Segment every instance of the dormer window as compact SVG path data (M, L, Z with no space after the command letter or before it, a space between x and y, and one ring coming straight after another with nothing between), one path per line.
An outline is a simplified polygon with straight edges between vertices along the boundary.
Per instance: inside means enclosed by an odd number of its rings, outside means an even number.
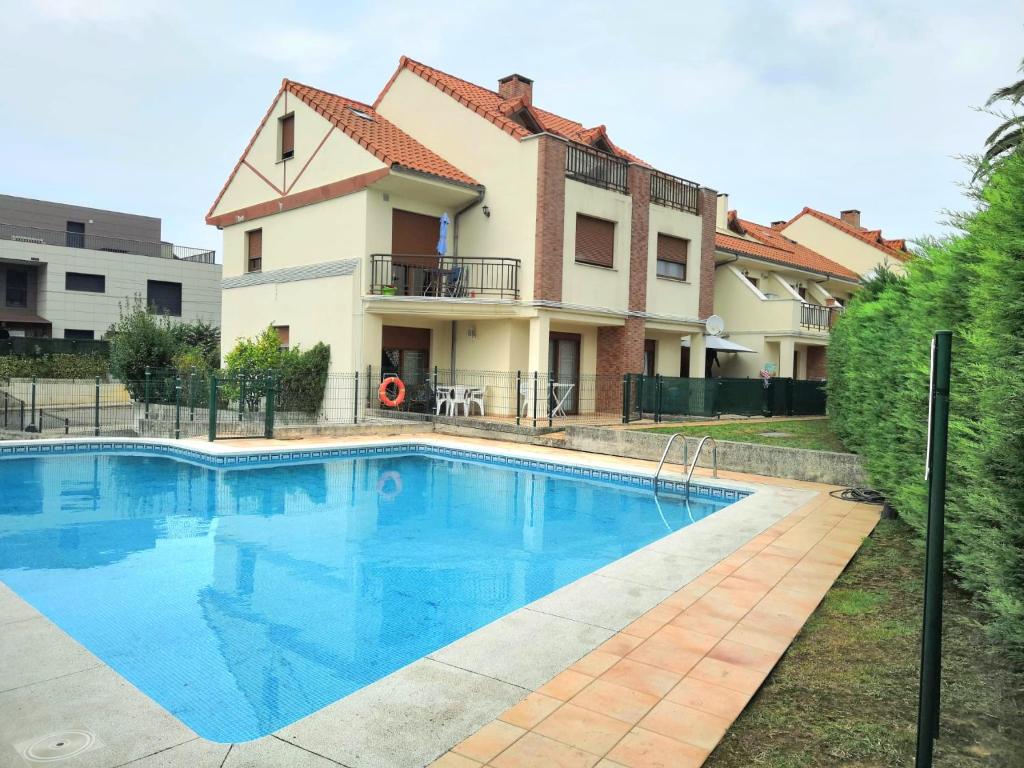
M607 153L613 154L614 152L612 147L608 141L603 137L601 137L594 142L592 146L598 149Z
M536 134L542 132L542 128L527 109L523 108L512 113L509 117L518 124L525 128L532 133Z
M294 155L294 112L279 119L280 155L281 160L291 159Z

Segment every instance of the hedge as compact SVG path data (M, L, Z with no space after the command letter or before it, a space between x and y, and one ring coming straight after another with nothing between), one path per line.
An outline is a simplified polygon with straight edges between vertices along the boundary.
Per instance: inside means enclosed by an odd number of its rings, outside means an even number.
M70 379L93 378L97 376L106 377L109 369L109 362L106 356L90 354L86 355L64 354L56 354L36 357L13 355L0 356L0 379L37 377L42 378Z
M845 444L862 455L873 484L888 495L896 510L923 536L927 497L924 476L930 341L935 330L948 329L954 332L947 507L947 565L963 586L973 591L992 617L987 629L1013 653L1024 660L1024 155L1019 151L999 166L980 191L978 209L955 219L961 232L946 239L924 243L920 254L910 261L905 279L883 272L865 285L834 328L829 346L828 405L833 427Z

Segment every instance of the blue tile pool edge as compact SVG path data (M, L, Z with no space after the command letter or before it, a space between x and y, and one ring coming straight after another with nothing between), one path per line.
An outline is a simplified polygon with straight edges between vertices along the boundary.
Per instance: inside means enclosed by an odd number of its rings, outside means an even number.
M85 440L69 441L29 441L11 444L0 443L0 459L62 455L103 454L129 451L133 453L170 457L192 462L210 468L245 467L255 465L366 457L385 458L392 456L415 454L474 462L516 469L535 470L554 475L608 483L635 489L653 489L653 478L649 475L598 467L583 466L542 459L411 441L315 449L299 449L247 452L213 453L169 443L134 440ZM738 488L690 482L689 492L706 498L734 502L749 496L753 491ZM687 491L685 482L663 477L659 482L660 489L680 493Z

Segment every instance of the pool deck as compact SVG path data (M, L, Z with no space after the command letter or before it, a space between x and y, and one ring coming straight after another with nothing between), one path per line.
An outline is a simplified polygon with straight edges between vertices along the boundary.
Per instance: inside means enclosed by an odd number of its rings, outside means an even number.
M878 508L830 498L831 486L724 472L714 483L753 490L752 495L600 569L496 621L267 737L240 744L219 744L202 739L0 583L0 767L41 765L21 758L24 747L51 733L86 729L98 740L92 750L50 765L97 768L346 766L356 768L438 765L449 768L544 766L588 767L699 766L759 687L878 520ZM452 445L651 474L654 463L527 445L425 434L376 439L365 437L292 440L177 441L212 453L269 451L388 442Z

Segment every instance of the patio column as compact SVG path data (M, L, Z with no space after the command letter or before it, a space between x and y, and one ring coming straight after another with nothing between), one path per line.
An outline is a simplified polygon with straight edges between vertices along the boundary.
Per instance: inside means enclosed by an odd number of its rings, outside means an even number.
M542 313L535 317L529 319L529 338L528 357L526 370L530 372L536 371L545 376L548 370L550 318L547 314Z
M690 346L689 373L689 378L705 378L706 374L706 342L703 332L695 332L690 334Z
M795 371L794 368L795 343L794 339L782 339L779 343L780 356L778 376L781 378L794 378Z

